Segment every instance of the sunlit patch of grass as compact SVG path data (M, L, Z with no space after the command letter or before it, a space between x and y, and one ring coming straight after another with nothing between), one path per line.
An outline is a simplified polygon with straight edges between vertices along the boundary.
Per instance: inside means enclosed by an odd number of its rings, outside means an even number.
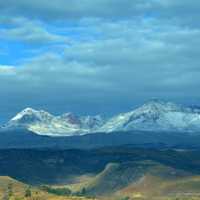
M61 196L49 193L40 189L36 187L31 187L27 185L13 179L9 177L7 177L3 176L5 177L0 177L0 199L19 200L92 200L92 199L84 197L68 196L64 196L66 195ZM27 190L30 190L29 194L28 192L27 194ZM27 195L28 193L28 197Z

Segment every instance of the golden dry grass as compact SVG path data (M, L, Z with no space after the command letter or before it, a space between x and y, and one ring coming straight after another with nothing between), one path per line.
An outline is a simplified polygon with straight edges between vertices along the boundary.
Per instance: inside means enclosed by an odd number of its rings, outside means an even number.
M154 176L149 174L141 178L138 182L130 184L128 187L124 188L117 192L111 195L106 197L102 197L103 200L123 200L127 197L129 197L129 200L200 200L200 176L195 176L173 179L169 179L167 180L163 178ZM31 187L31 191L32 193L31 197L25 198L25 191L29 186L13 179L9 177L0 177L0 199L2 199L6 191L9 184L13 184L12 185L13 194L9 200L93 200L88 198L83 197L65 196L58 196L42 191L37 188Z
M117 193L118 196L127 196L132 200L132 199L145 200L200 200L200 176L195 176L182 178L178 178L173 180L166 180L159 177L152 176L150 175L145 175L138 183L132 184L118 192Z
M83 197L77 197L71 196L67 197L63 196L59 196L47 193L47 192L42 191L37 188L33 187L31 187L31 197L25 197L25 192L28 187L29 189L29 186L13 179L9 177L4 176L0 176L0 199L4 199L3 198L8 192L8 186L11 185L12 191L12 196L8 199L11 200L90 200L90 199Z

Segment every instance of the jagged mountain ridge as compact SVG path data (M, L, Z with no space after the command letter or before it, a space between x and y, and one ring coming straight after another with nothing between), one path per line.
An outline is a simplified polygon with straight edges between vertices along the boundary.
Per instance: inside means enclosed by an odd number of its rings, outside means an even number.
M26 108L21 112L19 113L13 118L4 126L7 128L24 128L29 130L35 133L43 135L58 136L63 136L82 135L90 132L98 126L99 126L103 123L101 117L99 116L89 116L79 117L71 113L66 113L60 116L55 116L49 113L42 110L37 111L31 108Z
M175 131L196 131L200 130L200 109L196 108L189 107L185 107L170 102L154 101L156 100L148 102L139 108L127 113L123 113L113 117L104 124L101 128L102 132L124 131L137 130L158 131L170 131L168 130Z
M31 108L27 108L18 114L8 122L5 126L7 128L14 128L21 127L29 130L35 133L43 135L58 136L68 136L81 135L100 132L108 133L120 131L142 130L143 131L173 131L194 132L198 132L200 129L200 109L197 107L186 107L169 102L166 102L155 100L146 103L140 107L131 111L126 113L122 113L113 117L109 119L104 119L100 116L77 116L72 113L67 113L60 116L55 116L49 113L42 110L38 111Z

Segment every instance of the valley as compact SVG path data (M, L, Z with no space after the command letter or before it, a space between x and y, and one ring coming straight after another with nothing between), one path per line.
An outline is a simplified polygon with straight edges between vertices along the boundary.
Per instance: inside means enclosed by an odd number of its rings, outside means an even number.
M4 191L11 181L15 192L19 197L24 195L24 191L30 187L33 194L39 194L42 196L36 198L41 199L45 197L47 199L89 199L107 199L112 200L117 199L135 199L148 200L146 199L171 200L180 199L188 200L192 199L199 200L200 198L199 192L200 188L200 150L166 149L148 149L126 146L107 147L89 150L83 150L73 149L69 150L31 149L20 149L0 150L0 191Z

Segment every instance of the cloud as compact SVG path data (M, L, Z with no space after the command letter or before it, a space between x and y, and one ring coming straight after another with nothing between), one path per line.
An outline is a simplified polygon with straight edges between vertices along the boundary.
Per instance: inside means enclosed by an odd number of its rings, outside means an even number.
M135 1L129 0L92 0L57 0L53 1L43 0L17 0L19 1L11 0L6 1L0 1L1 13L5 16L23 16L27 18L43 20L52 21L60 20L65 21L75 20L83 18L100 18L116 20L117 19L137 17L158 17L162 18L166 20L173 20L183 24L191 25L198 24L198 20L193 19L200 16L199 11L200 7L200 3L196 0L175 0L133 0Z
M61 101L65 101L64 105L76 103L82 105L92 102L95 106L104 104L108 105L117 103L120 98L121 104L128 105L134 104L133 101L142 101L152 97L170 98L183 101L183 97L187 92L187 99L185 96L184 101L189 101L190 98L199 99L196 89L200 86L199 78L200 72L198 61L199 55L194 52L199 52L199 45L194 48L193 44L198 44L200 36L200 31L195 29L189 29L168 24L163 24L159 21L155 20L145 21L147 20L140 21L122 20L124 21L110 22L101 21L97 24L90 22L90 31L97 33L104 33L103 36L94 40L77 41L68 46L63 47L64 51L60 54L55 52L47 52L25 60L15 69L15 76L7 76L7 80L4 80L3 88L7 82L7 92L19 92L22 96L23 102L48 102L54 101L56 105ZM159 25L159 31L155 30ZM91 109L89 106L84 109Z
M40 45L44 44L57 43L68 43L69 41L70 40L66 37L58 34L52 33L49 31L45 29L44 25L40 23L35 21L31 21L24 18L20 18L16 19L10 19L9 21L5 21L1 20L6 24L10 26L5 28L0 28L0 38L10 40L20 41L29 44L35 44Z
M17 2L13 0L8 0L7 2L1 1L0 4L1 9L4 14L11 14L22 15L36 18L49 19L53 20L58 19L73 19L89 17L113 17L111 16L117 17L130 16L135 15L142 11L147 9L151 3L146 3L146 0L135 0L134 2L130 0L124 0L123 2L120 0L93 0L95 1L87 0L67 0L69 1L63 0L50 1L44 0L32 0L28 1L24 0L18 0Z
M26 54L21 54L16 58L16 62L11 59L7 64L12 66L0 66L0 96L3 106L20 109L29 106L46 109L57 112L74 111L78 113L114 113L124 111L153 97L177 101L181 103L197 103L200 99L198 90L200 86L199 75L200 77L199 58L200 44L199 11L200 4L196 1L148 0L127 0L123 1L119 0L68 0L59 0L48 2L44 0L21 0L17 1L9 0L0 2L2 14L1 18L0 35L3 41L8 41L5 46L9 46L9 50L15 51L12 40L22 44L17 50L29 52ZM13 52L12 56L18 54Z
M3 75L10 75L15 74L15 67L13 66L4 65L0 65L0 76Z

